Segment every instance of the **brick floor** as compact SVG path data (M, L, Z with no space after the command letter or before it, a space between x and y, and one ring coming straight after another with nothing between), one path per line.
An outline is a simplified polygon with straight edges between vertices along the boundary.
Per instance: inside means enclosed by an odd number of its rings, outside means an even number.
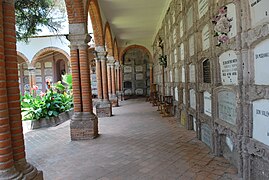
M32 131L25 133L26 149L27 157L28 161L44 172L45 179L52 180L89 180L93 179L106 180L146 180L150 179L157 180L165 180L174 179L183 180L194 179L198 180L207 179L219 179L223 180L236 179L236 169L229 164L225 159L218 157L214 157L209 151L206 145L196 139L194 133L186 130L178 125L174 118L161 118L155 107L153 107L143 99L134 99L121 102L121 106L113 109L114 116L106 118L99 118L100 137L94 140L86 141L70 141L69 128L69 122L66 122L56 127Z

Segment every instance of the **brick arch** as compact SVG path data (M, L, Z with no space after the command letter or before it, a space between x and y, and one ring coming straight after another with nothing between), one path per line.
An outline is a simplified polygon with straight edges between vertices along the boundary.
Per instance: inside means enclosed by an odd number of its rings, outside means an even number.
M70 55L69 57L68 53L61 49L56 47L46 47L48 48L44 48L40 50L40 51L36 53L31 62L31 65L34 66L37 61L39 57L40 56L45 53L48 52L53 51L58 52L62 54L67 58L68 62L69 65L70 63Z
M116 61L119 61L119 57L118 46L117 40L118 39L114 38L114 57Z
M87 13L85 13L84 8L83 0L65 0L66 7L68 18L69 24L84 23L86 23L87 17L86 19Z
M149 63L152 63L153 62L152 57L152 56L149 50L143 46L139 45L131 45L127 47L122 51L121 50L120 57L120 61L122 65L124 53L125 54L128 50L137 48L143 50L143 52L147 53L149 56Z
M108 22L106 22L105 29L104 38L105 36L105 42L108 54L108 56L112 56L114 55L113 46L113 39L110 26Z
M17 52L17 56L19 56L21 58L29 65L30 63L29 59L22 53L18 51Z
M102 20L100 12L99 5L97 0L88 0L86 4L86 5L88 9L87 11L90 15L91 21L92 23L94 38L96 48L98 46L102 46L106 45L104 43L103 29Z

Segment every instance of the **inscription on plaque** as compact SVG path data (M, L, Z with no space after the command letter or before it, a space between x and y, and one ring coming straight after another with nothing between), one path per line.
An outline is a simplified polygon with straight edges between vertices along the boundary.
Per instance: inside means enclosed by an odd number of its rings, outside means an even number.
M190 66L189 64L189 72L190 82L195 82L195 65L191 64Z
M253 138L269 146L269 100L267 99L261 99L263 100L258 100L253 102Z
M180 49L180 59L183 60L185 59L184 46L183 42L182 44L181 42Z
M136 72L142 72L143 70L143 66L136 66L135 68Z
M267 39L256 46L254 50L254 57L255 75L255 84L262 85L269 85L269 73L268 69L269 65L269 39Z
M52 62L45 62L45 68L47 68L50 67L48 68L52 67Z
M192 7L188 10L187 15L187 30L189 30L193 25L193 8Z
M136 74L136 80L143 80L143 76L144 78L143 73L138 73L140 74Z
M202 44L203 50L205 50L209 48L210 46L210 37L209 26L207 25L205 25L202 31Z
M194 50L195 52L194 47L194 35L192 35L189 40L189 55L192 56L194 55Z
M178 92L178 87L176 87L174 88L175 94L175 100L178 101L179 101Z
M182 65L182 72L181 81L184 82L185 82L185 69Z
M196 96L195 91L196 90L192 89L190 91L190 107L194 109L196 109Z
M29 75L29 70L24 70L23 74L27 76Z
M236 53L234 51L230 50L222 54L219 58L220 67L221 71L221 76L222 84L225 85L229 85L238 84L238 75L237 64L238 62Z
M205 91L203 94L204 104L204 114L209 115L207 116L212 116L212 105L211 94L209 92Z
M257 25L267 21L268 23L269 16L268 11L269 13L269 1L267 0L249 0L249 3L250 5L252 25L253 27Z
M218 93L218 114L220 119L224 121L233 125L237 124L236 123L236 118L237 114L236 107L236 95L232 92L227 91L223 91Z
M201 138L202 142L203 142L211 148L212 148L212 130L209 126L209 125L202 123L201 128Z
M175 82L179 82L179 72L178 68L176 68L174 69L175 75Z
M136 95L143 95L144 92L143 89L136 89L135 91Z
M227 5L226 4L227 10L227 16L230 20L231 19L233 20L230 22L231 28L229 33L228 34L229 39L230 39L236 36L237 34L237 23L236 19L237 21L236 14L236 8L235 4L231 3Z
M210 67L210 63L209 59L207 59L203 61L203 82L206 83L211 83L211 74Z
M125 95L131 95L132 94L132 90L130 89L126 89L124 92Z
M35 72L36 75L41 75L41 69L36 69Z
M208 10L208 0L198 0L198 10L199 18L200 18L204 15L205 15Z
M41 68L41 63L39 62L38 61L35 65L36 69L39 68Z
M170 71L170 82L173 82L173 73L174 72Z
M36 82L38 83L42 83L42 77L38 76L37 78L36 76Z
M184 32L183 21L182 19L180 22L180 37L183 37Z
M125 66L124 69L124 73L131 73L132 71L132 67L130 66Z
M174 49L174 60L176 64L178 62L177 49Z

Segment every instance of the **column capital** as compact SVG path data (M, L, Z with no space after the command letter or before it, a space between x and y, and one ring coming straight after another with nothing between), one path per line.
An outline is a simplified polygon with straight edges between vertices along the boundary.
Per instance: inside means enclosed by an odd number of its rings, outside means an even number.
M74 48L82 48L80 47L86 48L88 47L88 43L91 41L92 37L88 34L69 34L67 38L70 42L71 49Z
M108 65L113 66L115 62L115 60L113 56L108 56L107 59L108 63L107 61Z

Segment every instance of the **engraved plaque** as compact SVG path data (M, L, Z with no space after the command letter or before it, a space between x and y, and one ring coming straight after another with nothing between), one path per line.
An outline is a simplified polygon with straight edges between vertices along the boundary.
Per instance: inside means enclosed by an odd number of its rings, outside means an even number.
M126 89L124 92L125 95L131 95L132 94L132 90L130 89Z
M212 116L212 105L211 94L209 92L205 91L203 94L204 104L204 114L209 115L207 116Z
M143 73L138 73L140 74L136 74L136 80L143 80L144 76L143 77Z
M42 77L38 76L36 76L36 82L38 83L42 83Z
M180 37L183 37L184 32L183 21L182 19L180 22Z
M203 50L207 50L210 46L210 37L209 26L207 25L205 25L202 31L202 42Z
M37 69L41 68L41 63L39 62L38 61L35 65L36 69Z
M225 6L227 6L227 16L230 20L231 19L233 20L230 22L231 28L229 33L228 34L229 39L230 39L236 36L237 34L237 22L236 24L237 20L236 13L236 8L235 4L231 3Z
M196 109L196 94L194 89L191 89L190 92L190 107L194 109Z
M191 64L190 66L189 64L189 72L190 82L195 82L195 65Z
M41 75L41 69L36 69L35 72L36 75Z
M195 51L194 46L195 48L194 41L194 35L192 35L189 40L189 55L192 56L193 56Z
M211 75L210 66L210 62L207 58L207 60L204 60L203 63L203 82L206 83L211 83Z
M144 92L143 89L136 89L135 91L136 95L143 95Z
M199 18L200 18L207 13L208 9L208 0L198 0L198 10Z
M223 91L218 93L218 114L220 119L224 121L233 125L236 125L236 119L237 115L236 106L236 95L232 92L227 91Z
M131 74L124 74L124 81L131 81L132 77L131 78Z
M187 30L189 30L193 25L193 8L192 7L188 10L187 15Z
M135 68L136 72L142 72L143 70L143 66L136 66Z
M186 91L187 90L183 89L183 94L182 92L183 98L183 104L186 104Z
M182 72L181 81L184 82L185 82L185 69L182 65Z
M45 62L45 68L51 68L52 66L52 62Z
M269 1L267 0L249 0L250 8L251 12L251 16L252 24L253 27L260 24L264 22L268 22L269 20Z
M124 66L124 73L131 73L132 71L132 67L130 66Z
M201 128L201 138L202 142L203 142L211 148L212 148L212 129L209 127L210 126L204 123L202 123Z
M237 63L238 63L237 56L234 51L230 50L222 54L219 58L220 67L221 73L221 80L223 85L233 85L233 84L237 85L238 84L238 80Z

